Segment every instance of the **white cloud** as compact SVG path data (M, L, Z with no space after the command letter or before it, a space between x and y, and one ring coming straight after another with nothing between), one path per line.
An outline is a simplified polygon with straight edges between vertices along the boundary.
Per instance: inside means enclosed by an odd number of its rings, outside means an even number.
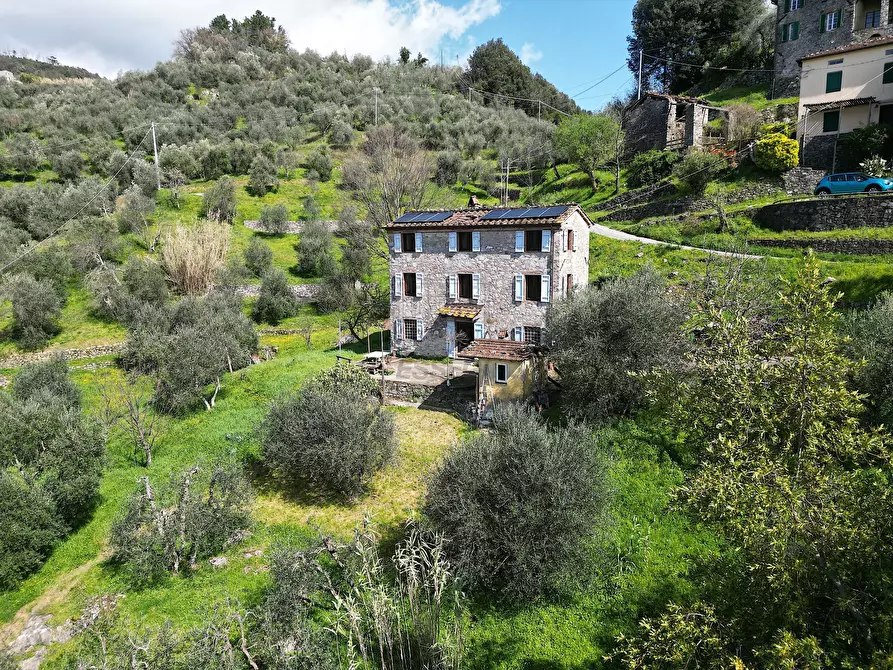
M540 60L543 56L543 52L535 47L534 44L528 42L523 44L520 54L520 60L529 66Z
M253 13L258 4L255 0L134 0L127 2L116 0L33 0L29 2L13 2L3 10L4 17L0 30L0 50L14 49L41 56L56 55L63 63L82 66L112 77L121 69L150 69L156 62L170 58L173 43L182 29L207 24L220 13L239 18ZM407 46L413 53L422 52L434 59L441 44L458 40L470 29L501 12L500 0L467 0L457 5L448 5L436 0L265 0L262 9L287 30L295 49L313 49L325 55L334 51L367 54L377 59L396 56L401 46Z

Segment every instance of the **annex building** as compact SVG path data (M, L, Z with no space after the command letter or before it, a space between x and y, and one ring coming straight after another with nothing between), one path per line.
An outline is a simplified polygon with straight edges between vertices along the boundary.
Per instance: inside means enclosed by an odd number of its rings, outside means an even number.
M390 260L392 347L398 355L454 356L474 343L514 341L536 346L545 341L546 314L551 304L587 284L589 265L589 219L575 203L546 207L494 208L479 207L450 211L409 212L387 226Z

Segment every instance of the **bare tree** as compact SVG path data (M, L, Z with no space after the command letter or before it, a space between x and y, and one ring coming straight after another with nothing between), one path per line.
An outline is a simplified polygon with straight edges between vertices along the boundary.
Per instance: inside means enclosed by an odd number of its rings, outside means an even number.
M382 236L384 227L408 210L421 209L427 205L428 184L433 168L430 158L412 138L391 126L380 126L368 132L360 156L348 162L344 170L344 179L347 186L355 191L357 199L362 203L367 212L367 221ZM385 254L377 243L373 251L381 256Z
M103 401L102 418L108 427L118 426L129 436L135 454L141 454L145 467L150 468L152 464L152 456L156 443L163 432L163 418L161 413L154 411L152 407L153 393L149 392L133 378L128 378L123 384L107 383L101 386L100 391Z

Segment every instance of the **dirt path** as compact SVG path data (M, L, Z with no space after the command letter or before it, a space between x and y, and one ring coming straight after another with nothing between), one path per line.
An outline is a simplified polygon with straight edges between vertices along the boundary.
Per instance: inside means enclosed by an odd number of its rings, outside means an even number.
M676 244L650 238L637 236L610 228L601 224L593 223L590 227L591 233L615 240L637 242L644 244L658 245L667 246L679 249L697 251L719 256L746 259L762 259L762 256L742 253L722 251Z

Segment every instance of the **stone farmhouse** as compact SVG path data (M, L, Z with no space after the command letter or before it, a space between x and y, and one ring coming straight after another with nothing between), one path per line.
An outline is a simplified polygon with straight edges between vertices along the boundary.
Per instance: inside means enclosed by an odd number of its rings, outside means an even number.
M488 341L513 341L536 345L546 341L545 326L546 314L551 304L587 283L589 264L589 219L578 205L568 204L558 206L500 209L477 207L453 211L408 212L387 226L390 260L392 349L399 355L454 356L473 343Z
M893 35L893 13L890 0L770 0L776 7L776 21L777 27L774 68L775 72L774 97L797 96L800 79L799 62L807 56L886 36Z
M801 58L800 99L798 114L798 139L801 144L802 161L805 166L834 171L838 166L838 147L841 136L859 127L875 123L893 125L893 35L811 54Z
M702 149L724 142L723 120L728 116L726 110L712 105L704 99L649 92L629 107L626 123L627 145L629 153L636 154L653 149L681 151Z

